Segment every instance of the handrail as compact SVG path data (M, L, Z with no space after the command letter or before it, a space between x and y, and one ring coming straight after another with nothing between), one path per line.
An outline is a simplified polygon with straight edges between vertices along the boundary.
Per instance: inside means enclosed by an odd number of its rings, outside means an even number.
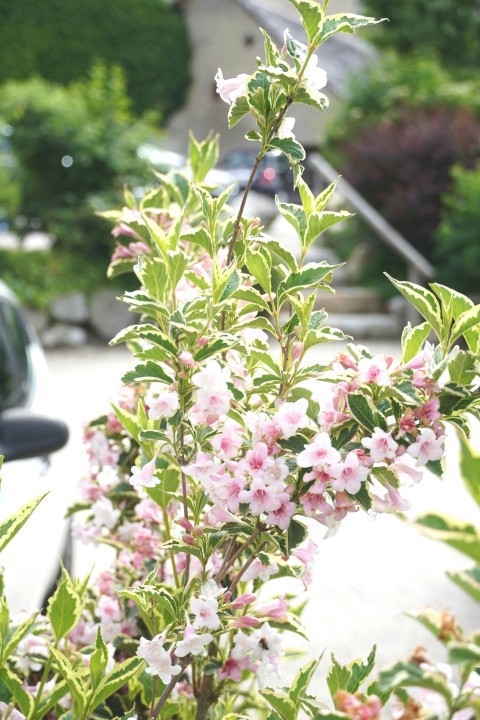
M434 266L427 260L372 207L347 181L340 177L338 173L318 152L309 154L309 167L330 183L338 180L338 190L344 195L348 202L387 245L393 249L398 255L406 261L408 269L408 279L413 282L433 278L435 270Z

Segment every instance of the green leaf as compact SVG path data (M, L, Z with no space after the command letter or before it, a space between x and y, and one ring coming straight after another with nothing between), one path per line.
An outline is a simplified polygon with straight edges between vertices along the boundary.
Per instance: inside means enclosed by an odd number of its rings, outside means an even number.
M376 650L376 646L374 645L365 663L360 660L356 660L351 663L349 667L350 671L350 678L346 688L349 693L356 693L363 681L369 676L373 669L375 661Z
M140 256L134 269L137 276L147 292L151 297L160 302L164 301L169 285L169 272L165 260L159 257L153 258L144 256Z
M125 430L135 439L138 439L138 436L142 429L137 420L136 416L113 403L111 403L111 406L115 413L115 414Z
M448 368L451 380L453 382L460 385L468 385L474 381L478 375L477 370L477 361L473 354L461 350L460 349L448 363Z
M302 667L296 674L292 682L292 685L289 691L289 695L293 702L298 706L298 703L305 694L312 678L317 669L321 659L316 660L312 660Z
M199 349L194 356L195 361L201 362L215 355L220 353L229 348L237 342L237 339L231 335L226 335L222 336L218 336Z
M263 310L269 311L270 309L268 304L257 289L253 288L247 288L243 287L237 289L233 294L234 299L242 300L249 303L254 304Z
M435 691L441 695L450 703L452 699L452 693L446 677L441 672L429 672L424 670L418 665L414 663L406 663L400 662L379 673L379 684L382 691L404 687L419 687Z
M136 657L132 657L116 665L114 669L103 679L94 694L92 699L89 704L90 713L109 697L126 684L131 678L135 676L144 665L144 661L140 658Z
M85 706L86 694L84 685L80 676L68 658L53 646L49 645L50 652L56 664L59 673L63 677L76 704L77 704L80 715L82 717Z
M297 714L297 709L291 698L281 689L274 690L270 689L265 689L259 692L261 692L262 697L264 697L275 712L279 713L283 720L294 720Z
M463 313L454 324L450 340L452 344L460 337L473 328L477 328L480 324L480 303L472 308Z
M321 29L323 18L323 13L319 4L313 0L289 0L295 7L301 16L301 20L310 44L312 44L319 34Z
M278 295L286 291L296 289L302 289L314 286L323 281L328 281L333 270L341 266L341 264L332 266L324 261L317 263L310 263L304 266L304 268L297 272L291 273L287 279L280 284L278 291Z
M228 114L228 125L229 129L233 127L243 117L250 112L250 106L246 96L241 96L236 98L230 106Z
M288 552L295 548L303 542L306 538L308 534L308 530L306 526L301 522L297 520L292 519L288 527L287 534L287 544Z
M401 344L402 342L402 358L401 363L406 364L416 356L421 350L431 330L430 325L425 322L413 328L409 322L402 332Z
M304 339L304 347L305 351L316 345L332 341L343 341L348 340L350 336L345 335L342 331L336 328L332 328L329 326L324 326L317 329L312 329L308 331Z
M214 248L213 242L208 232L204 228L200 228L194 231L196 232L187 233L182 234L182 240L198 245L207 251L210 257L213 257L215 253Z
M448 646L449 661L453 663L462 663L466 662L470 663L474 662L476 663L480 662L480 648L477 644L469 643L451 642Z
M312 90L305 86L300 86L295 95L295 102L309 105L321 112L325 112L329 105L329 100L327 96L322 93Z
M268 75L258 70L247 82L248 93L247 97L247 101L254 114L263 118L267 115L270 109L269 96L269 92L272 81Z
M57 643L70 632L79 620L82 612L82 604L79 596L67 571L63 568L60 582L54 594L50 599L48 604L47 615L50 621Z
M300 205L289 203L283 203L278 201L278 198L274 198L280 213L296 231L300 239L303 241L303 237L306 230L307 222L307 217L304 208Z
M315 199L315 211L319 213L323 211L332 198L334 194L339 178L338 178L324 189Z
M456 520L447 516L433 513L428 513L419 517L412 523L416 529L429 538L442 541L466 555L478 563L480 563L480 535L478 529L472 524L462 521Z
M349 682L351 677L351 673L348 667L340 665L332 653L331 658L332 664L328 671L327 680L327 684L332 697L333 699L338 690L347 688Z
M46 493L38 496L21 507L10 517L0 523L0 552L4 550L4 549L20 530L39 504L45 498L48 493Z
M4 662L12 654L19 643L29 632L36 620L37 616L36 613L18 625L11 628L10 625L10 620L7 603L2 599L0 599L2 617L2 621L0 631L0 635L3 642L7 641L3 649L2 656Z
M430 290L418 285L404 281L397 281L386 273L384 274L397 289L418 311L430 325L439 339L442 339L442 322L439 303L436 297Z
M235 267L224 289L221 294L219 302L222 302L229 298L239 287L240 283L240 275Z
M152 361L137 365L134 369L127 372L122 378L122 382L125 384L148 381L157 382L157 381L169 384L173 382L172 378L164 371L163 367Z
M287 28L284 34L285 41L285 45L287 52L296 62L297 67L300 68L303 64L308 52L307 46L303 43L295 39L290 33Z
M68 692L68 684L64 681L59 681L50 692L43 692L38 708L35 714L33 715L32 720L41 720L46 717L50 710L56 706L59 702Z
M416 620L434 635L438 639L441 633L443 624L442 619L442 613L431 608L427 608L417 611L411 611L407 613L408 616Z
M90 656L90 674L92 689L95 690L104 676L108 661L108 650L102 636L100 627L98 627L94 651Z
M343 32L354 33L357 28L380 23L384 19L378 20L371 17L367 17L349 13L343 13L326 16L323 23L320 35L318 39L318 44L322 43L333 35L339 32Z
M264 252L252 251L248 250L246 256L246 263L249 271L258 283L267 294L271 295L271 267L268 262L265 251Z
M277 149L284 153L292 162L296 162L304 160L306 156L305 150L301 144L293 138L281 138L275 137L269 143L269 148Z
M291 272L295 272L297 269L297 263L294 255L289 249L278 241L268 235L262 234L257 239L258 242L265 246L270 253L275 253L286 265Z
M462 571L455 572L451 571L447 573L450 579L454 582L466 592L475 600L480 604L480 566L478 566Z
M358 423L371 434L374 432L376 427L387 430L387 421L383 415L379 413L371 401L361 394L355 394L353 393L348 395L348 404L351 414Z
M33 710L34 704L34 700L31 694L24 689L22 681L6 666L5 666L0 669L0 681L10 692L15 703L26 717L30 717L30 715Z
M328 229L340 222L353 216L350 212L344 211L337 212L323 211L313 213L308 219L306 232L303 241L303 246L306 248L310 247L311 243L320 235Z

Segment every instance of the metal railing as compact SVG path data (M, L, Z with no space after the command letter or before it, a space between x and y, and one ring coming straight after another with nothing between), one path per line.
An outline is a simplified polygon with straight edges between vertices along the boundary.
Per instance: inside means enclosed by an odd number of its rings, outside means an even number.
M378 237L407 263L407 277L410 282L422 284L427 280L433 278L434 272L434 266L425 258L370 205L345 179L340 177L337 187L339 192L343 195L348 203L364 220L375 232ZM318 153L314 152L309 155L309 167L324 180L331 183L339 178L339 173Z

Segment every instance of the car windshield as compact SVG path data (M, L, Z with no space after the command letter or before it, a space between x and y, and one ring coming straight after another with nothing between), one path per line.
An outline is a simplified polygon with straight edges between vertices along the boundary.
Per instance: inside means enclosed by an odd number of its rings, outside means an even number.
M27 348L30 341L18 310L8 301L0 298L0 411L11 408L25 406L28 397L29 385L29 363Z

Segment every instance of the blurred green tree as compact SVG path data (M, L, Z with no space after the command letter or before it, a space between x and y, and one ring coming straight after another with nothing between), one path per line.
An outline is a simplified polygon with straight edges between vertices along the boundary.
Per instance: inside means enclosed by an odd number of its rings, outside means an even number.
M188 37L182 16L165 0L41 0L0 0L0 84L11 79L19 80L39 76L53 83L64 84L86 77L92 64L97 60L122 67L125 74L128 94L132 98L135 111L139 113L148 108L156 108L166 117L183 105L189 76L188 68L190 54Z

